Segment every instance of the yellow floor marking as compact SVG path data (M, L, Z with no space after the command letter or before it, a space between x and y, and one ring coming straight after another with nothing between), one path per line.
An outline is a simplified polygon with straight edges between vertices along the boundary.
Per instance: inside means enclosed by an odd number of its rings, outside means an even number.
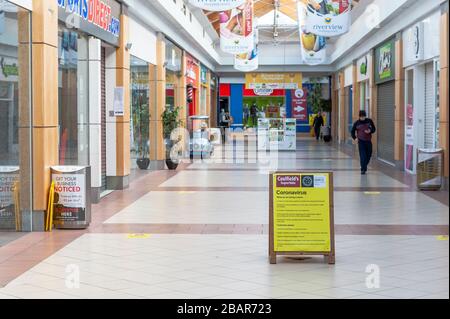
M449 236L445 235L439 235L441 236L437 236L437 240L443 241L447 241L449 240Z
M129 239L145 239L150 237L150 234L128 234L127 237Z

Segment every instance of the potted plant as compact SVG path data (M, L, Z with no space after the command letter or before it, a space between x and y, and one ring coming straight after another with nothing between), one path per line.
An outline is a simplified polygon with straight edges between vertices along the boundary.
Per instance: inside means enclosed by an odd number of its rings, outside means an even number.
M179 119L180 107L173 107L167 106L162 115L163 134L166 150L166 164L169 170L174 170L177 168L179 163L177 159L173 159L171 155L172 148L177 144L178 140L172 140L171 136L173 131L181 126L181 120Z
M147 170L150 164L149 151L149 123L150 117L148 105L147 103L140 104L137 112L136 113L135 123L136 127L136 131L138 135L137 148L137 155L136 163L139 168L143 170Z

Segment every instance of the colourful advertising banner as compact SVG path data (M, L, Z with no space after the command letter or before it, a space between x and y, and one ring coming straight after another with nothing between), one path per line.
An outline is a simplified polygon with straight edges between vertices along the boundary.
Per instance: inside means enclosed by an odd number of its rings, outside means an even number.
M10 230L15 228L15 203L14 199L15 185L19 180L20 174L19 167L13 166L0 166L0 230L6 230L4 229Z
M330 253L332 250L332 220L331 216L332 190L330 173L281 173L273 174L272 188L273 232L273 251L285 253L291 252L318 253Z
M189 0L189 3L194 6L204 10L211 11L223 11L232 9L237 7L245 3L246 0Z
M305 24L306 32L312 33L318 35L318 36L329 37L339 36L348 32L351 25L351 0L303 0L298 3L306 8Z
M306 121L308 118L307 97L307 90L308 89L304 88L302 89L292 90L292 117L298 120L302 121Z
M295 90L302 87L302 73L246 73L246 89L290 89Z
M239 71L246 72L251 72L257 70L259 66L258 45L258 32L256 29L254 32L255 43L254 41L254 49L250 52L242 54L235 55L234 68Z
M55 183L54 219L56 224L60 223L69 222L86 221L86 180L84 174L58 174L52 173L52 179Z
M414 171L414 117L413 112L414 114L414 109L412 104L408 104L406 108L406 119L405 140L406 148L405 165L405 169L409 171Z
M298 17L299 25L299 31L301 42L302 57L303 63L310 65L316 65L325 63L326 59L326 41L325 37L310 32L307 28L307 18L306 7L303 3L299 2L297 11L299 18Z
M220 13L219 17L220 21L220 46L222 51L235 55L240 54L246 54L254 49L254 32L253 21L254 17L253 0L246 0L244 4L234 9L226 11Z

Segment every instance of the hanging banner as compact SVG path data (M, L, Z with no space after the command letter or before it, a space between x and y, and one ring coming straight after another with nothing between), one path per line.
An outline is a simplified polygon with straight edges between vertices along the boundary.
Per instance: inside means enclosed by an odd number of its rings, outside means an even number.
M246 73L246 89L252 89L250 90L259 89L274 89L272 90L281 89L290 89L295 90L302 87L302 73Z
M299 2L297 12L298 10L299 22L299 31L301 43L302 59L304 64L312 65L316 65L325 63L326 59L326 38L313 33L307 31L306 24L306 8L304 4Z
M227 53L234 54L234 55L247 53L254 49L254 41L253 14L254 16L253 7L253 0L246 0L244 4L232 10L222 12L219 14L220 26L220 44L221 50Z
M292 117L298 120L302 121L306 121L308 117L307 100L307 90L305 88L301 89L293 90L291 95L292 97Z
M211 11L223 11L232 9L237 7L245 3L246 0L189 0L189 3L194 6L204 10Z
M351 25L351 0L302 0L302 5L306 7L306 17L305 24L307 32L315 34L319 36L330 37L338 36L347 33Z
M255 47L254 48L251 52L237 55L235 56L234 67L236 70L244 72L250 72L255 71L259 67L258 44L258 32L256 29L254 32L255 44L254 42Z

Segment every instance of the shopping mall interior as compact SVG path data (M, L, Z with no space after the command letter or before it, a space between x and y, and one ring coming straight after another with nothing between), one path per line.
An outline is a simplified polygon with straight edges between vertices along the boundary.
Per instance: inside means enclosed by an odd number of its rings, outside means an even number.
M202 300L350 299L449 299L449 0L0 0L0 299L141 299Z

